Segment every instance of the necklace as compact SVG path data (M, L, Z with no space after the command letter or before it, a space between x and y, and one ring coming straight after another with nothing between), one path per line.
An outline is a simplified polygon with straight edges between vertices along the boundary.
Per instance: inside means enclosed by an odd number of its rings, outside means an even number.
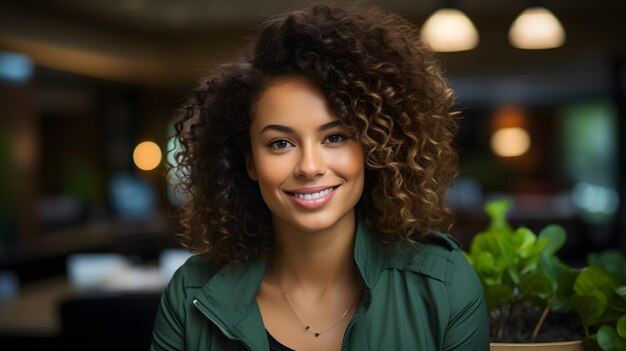
M304 328L304 331L311 334L316 338L325 333L333 329L346 317L357 301L359 296L358 294L354 301L351 304L341 315L337 320L328 327L320 331L316 331L311 328L309 324L305 322L297 311L287 293L283 288L281 284L275 267L273 263L271 264L273 273L277 281L277 283L282 295L288 303L290 307Z

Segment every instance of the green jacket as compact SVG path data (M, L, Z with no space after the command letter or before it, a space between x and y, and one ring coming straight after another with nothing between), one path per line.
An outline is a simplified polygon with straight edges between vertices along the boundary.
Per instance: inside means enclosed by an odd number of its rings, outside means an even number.
M438 235L437 243L420 245L417 252L406 245L393 250L385 248L378 243L377 238L360 223L357 227L354 250L354 257L365 288L364 296L344 335L342 350L408 350L431 351L440 350L489 351L489 342L487 312L481 285L474 271L461 253L457 242L445 235ZM255 297L266 268L266 261L256 261L215 271L205 259L194 255L179 269L164 292L156 319L151 350L242 350L269 351L269 342Z

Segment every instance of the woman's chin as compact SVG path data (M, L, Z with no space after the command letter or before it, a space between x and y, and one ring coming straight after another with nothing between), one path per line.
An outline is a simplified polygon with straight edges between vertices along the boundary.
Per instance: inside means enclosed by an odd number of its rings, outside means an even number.
M281 220L294 229L304 233L309 233L314 234L336 229L346 224L345 221L350 219L349 213L353 215L352 220L354 220L354 210L344 214L314 213L295 215L296 218L292 217L287 221Z

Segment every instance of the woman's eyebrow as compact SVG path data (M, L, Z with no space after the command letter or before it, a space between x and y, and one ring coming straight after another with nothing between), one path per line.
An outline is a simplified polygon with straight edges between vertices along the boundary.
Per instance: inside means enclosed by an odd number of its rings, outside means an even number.
M267 130L274 130L287 133L294 133L293 129L287 126L281 125L271 124L266 126L261 130L260 134L264 133ZM330 129L334 127L343 125L343 122L340 120L337 120L326 123L318 127L317 131L322 131Z
M336 120L322 125L316 130L320 131L324 131L332 128L337 126L341 126L344 124L343 121L339 120Z
M259 134L263 134L266 131L270 130L274 130L287 133L292 133L295 131L291 128L283 125L279 125L271 124L264 127Z

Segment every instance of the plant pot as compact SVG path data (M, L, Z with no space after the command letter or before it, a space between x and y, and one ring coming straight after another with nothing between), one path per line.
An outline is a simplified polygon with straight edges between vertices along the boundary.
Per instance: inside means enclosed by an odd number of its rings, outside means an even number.
M530 351L534 350L539 351L584 351L583 340L578 340L576 341L557 342L545 343L490 343L490 351Z

